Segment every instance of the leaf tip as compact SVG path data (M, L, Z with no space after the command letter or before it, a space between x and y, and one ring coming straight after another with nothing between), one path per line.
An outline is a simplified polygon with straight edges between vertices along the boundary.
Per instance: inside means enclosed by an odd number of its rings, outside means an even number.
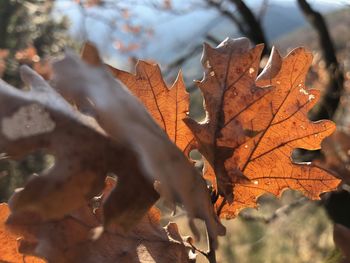
M41 86L43 86L39 84L43 84L44 80L43 78L27 65L21 65L19 71L20 69L20 76L23 82L27 85L32 87Z
M270 85L272 80L279 72L281 68L282 64L282 58L278 50L273 46L268 61L263 70L259 75L256 80L257 84L262 86L266 85Z
M103 64L98 51L97 47L91 42L86 42L83 47L81 53L81 57L83 61L92 66L99 66Z

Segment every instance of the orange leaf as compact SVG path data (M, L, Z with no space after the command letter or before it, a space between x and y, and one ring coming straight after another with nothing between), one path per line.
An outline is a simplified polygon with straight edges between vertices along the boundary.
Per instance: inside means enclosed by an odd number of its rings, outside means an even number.
M3 203L0 206L0 262L6 262L17 263L21 262L26 263L45 262L44 260L30 256L25 256L19 253L18 248L18 243L19 245L18 239L21 237L9 232L6 228L5 222L8 217L10 212L7 204Z
M278 196L286 188L291 188L300 191L308 197L314 199L318 199L320 193L335 189L339 181L326 171L311 164L294 163L291 158L292 151L297 148L312 150L320 149L320 142L334 131L335 125L330 121L311 122L307 117L307 113L316 102L319 96L319 92L314 90L307 90L304 86L304 79L312 59L311 54L300 48L294 50L287 57L282 59L277 51L273 49L270 59L263 72L257 77L262 49L262 45L251 48L248 39L243 38L235 40L227 40L214 49L206 44L202 61L206 69L205 75L202 81L198 84L203 93L207 111L207 121L203 123L198 123L191 119L185 120L195 135L199 145L199 150L203 154L215 171L219 192L227 198L228 204L220 197L217 205L222 204L220 208L222 217L232 218L243 208L256 206L256 199L264 193L271 193Z
M193 136L190 130L182 120L186 118L189 107L189 95L186 91L181 72L178 76L171 88L168 88L163 79L158 65L151 64L144 61L139 61L136 66L136 75L110 67L111 70L114 76L123 82L133 94L141 100L161 128L167 133L169 137L182 151L187 152L193 139Z
M159 210L153 207L146 213L137 225L127 232L117 225L111 225L100 232L99 228L103 222L103 212L102 204L106 200L116 184L114 179L107 177L105 189L104 189L101 202L94 207L92 200L78 209L58 220L52 220L44 222L32 220L33 213L30 218L30 224L26 214L11 215L7 224L12 230L23 234L24 238L21 240L20 247L25 254L36 255L44 258L51 262L123 262L133 263L150 262L193 262L189 257L190 246L183 240L178 231L176 224L170 223L164 228L160 226L160 214Z

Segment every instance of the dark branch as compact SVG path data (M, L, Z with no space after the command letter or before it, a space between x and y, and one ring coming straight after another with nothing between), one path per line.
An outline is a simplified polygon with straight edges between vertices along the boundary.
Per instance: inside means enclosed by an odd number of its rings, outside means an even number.
M242 0L230 0L231 3L235 5L242 19L240 19L230 11L226 9L222 6L222 1L219 2L214 0L207 0L208 5L217 9L220 13L228 18L235 24L242 35L246 36L252 40L256 44L265 43L265 48L262 54L267 54L270 52L270 48L264 32L260 23L259 19L255 17L254 13L250 9Z
M325 21L321 13L315 10L310 6L306 0L297 0L299 7L303 13L306 18L316 31L318 34L319 42L330 78L327 91L324 94L318 105L318 108L312 113L310 117L314 120L325 119L332 119L334 115L339 104L340 98L343 91L344 76L339 64L337 60L336 53L333 42L331 38Z
M210 263L217 263L215 250L213 246L214 241L212 239L208 234L208 245L209 249L207 253L207 258L209 262Z
M221 1L220 3L214 0L207 0L208 5L217 9L220 13L228 18L237 26L239 30L243 35L247 35L248 34L246 31L245 27L244 27L242 22L232 13L225 9L221 6Z
M234 4L242 17L247 27L246 32L247 37L249 38L256 44L264 43L265 44L265 48L263 52L263 54L267 54L271 51L270 50L267 39L266 39L264 31L259 21L249 7L245 4L243 0L230 0L230 2Z

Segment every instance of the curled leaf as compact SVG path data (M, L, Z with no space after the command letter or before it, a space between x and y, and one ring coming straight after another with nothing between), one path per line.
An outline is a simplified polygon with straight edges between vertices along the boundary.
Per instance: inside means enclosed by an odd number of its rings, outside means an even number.
M105 219L106 223L112 218L126 228L141 218L158 198L151 181L147 180L134 153L128 148L121 144L110 139L94 120L83 115L76 111L37 74L27 67L22 67L22 79L32 88L29 92L16 89L0 81L0 116L1 120L0 149L11 158L21 158L36 150L43 150L55 157L55 165L38 176L32 177L23 189L16 192L9 202L11 212L13 216L25 213L33 213L43 221L60 218L83 205L88 200L102 191L107 173L113 173L118 175L120 183L112 192L110 199L106 200ZM139 193L128 197L128 202L122 203L118 201L130 192L130 188ZM109 205L110 201L115 205Z
M64 59L54 64L54 70L56 74L55 87L65 98L77 106L81 111L86 112L94 116L99 124L112 140L121 142L132 150L137 156L146 177L151 182L159 181L162 195L168 200L177 201L183 204L188 213L191 227L194 233L198 233L192 221L194 217L202 219L206 222L209 235L215 240L217 236L224 234L225 230L218 220L211 203L205 181L183 154L169 139L167 135L157 124L141 103L123 86L113 78L102 63L98 63L98 59L93 59L94 63L86 64L72 54L68 54Z

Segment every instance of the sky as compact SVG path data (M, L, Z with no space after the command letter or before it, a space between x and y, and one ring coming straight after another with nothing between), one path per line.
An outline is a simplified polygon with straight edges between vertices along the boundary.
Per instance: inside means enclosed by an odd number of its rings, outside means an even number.
M153 0L142 0L114 1L120 7L109 9L96 7L85 10L85 16L75 1L63 0L57 0L56 13L68 16L71 21L70 34L76 39L93 41L98 47L106 61L120 68L128 69L130 56L145 59L153 59L162 64L168 64L177 56L183 54L205 40L203 36L209 33L224 39L226 35L235 36L235 28L215 10L206 8L198 8L204 0L193 0L189 1L177 0L172 0L173 10L180 10L181 16L177 13L157 10L146 4ZM301 25L303 19L295 4L295 0L269 0L268 3L272 13L265 20L268 27L266 31L271 30L268 34L271 38L279 36L283 33L283 29L289 30ZM342 7L346 4L350 4L350 0L309 0L309 3L322 12L328 12ZM133 34L125 30L126 25L133 26L142 26L140 33ZM255 10L260 8L262 0L247 0L247 4ZM128 8L128 18L120 9ZM197 3L195 11L193 3ZM132 49L133 45L138 47Z

